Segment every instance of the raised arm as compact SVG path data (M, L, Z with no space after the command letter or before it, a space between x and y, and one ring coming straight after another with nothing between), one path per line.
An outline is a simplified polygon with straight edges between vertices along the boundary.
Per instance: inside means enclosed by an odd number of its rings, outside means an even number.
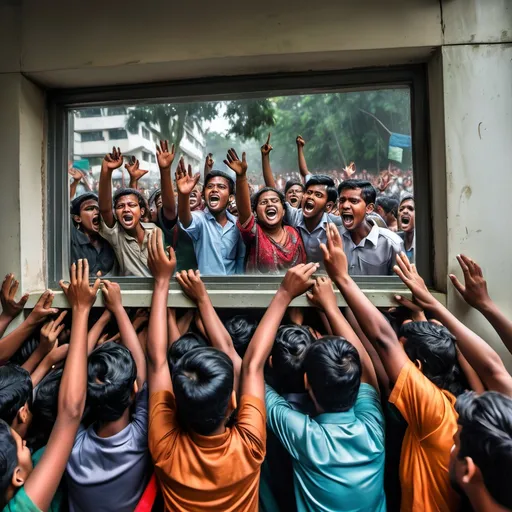
M132 156L129 162L124 166L128 173L130 177L129 187L133 189L138 189L138 181L150 171L139 169L139 160Z
M201 280L199 271L188 270L177 273L176 278L182 289L189 298L196 303L198 309L208 338L213 347L217 348L227 354L233 363L235 379L234 382L234 389L238 391L239 387L239 382L242 360L236 351L231 338L223 323L218 316L212 304L203 281Z
M123 162L123 158L120 150L114 147L112 153L105 156L101 167L99 185L99 207L101 216L106 225L110 228L114 226L115 222L112 206L112 175L113 171L121 166Z
M171 174L171 166L175 157L175 145L171 144L171 150L169 151L168 140L160 140L160 146L156 144L157 160L160 172L161 182L162 211L165 219L172 221L176 218L176 203L172 181Z
M105 305L111 312L115 318L119 329L121 342L131 353L136 365L137 371L137 383L140 391L146 380L146 359L134 327L132 324L128 315L122 304L121 290L119 284L104 279L103 283L102 292Z
M246 153L242 152L242 160L240 160L235 150L232 147L227 154L227 159L223 162L236 173L236 201L238 212L239 221L243 225L248 221L252 214L250 198L250 192L246 172L247 174L248 165L246 161Z
M71 167L68 172L68 173L73 179L73 180L70 185L70 199L71 201L74 197L76 193L77 187L83 177L83 174L77 169L75 169Z
M0 315L0 338L4 333L11 321L21 313L29 297L29 294L24 294L18 302L15 298L19 285L19 281L15 280L14 275L9 273L4 279L0 292L0 299L2 308L2 312Z
M482 338L472 331L456 318L452 313L433 297L413 264L409 262L405 254L397 256L397 265L394 270L404 283L412 292L416 303L425 310L430 312L439 321L456 337L459 350L476 372L488 390L498 391L512 397L512 378L506 369L500 357ZM398 302L403 302L403 297L397 297Z
M288 270L276 294L272 300L257 328L250 342L242 362L241 388L240 395L251 395L264 400L264 369L265 363L270 355L277 331L289 305L294 298L304 293L315 284L312 274L318 269L318 263L310 263L308 264L300 264Z
M185 228L188 228L192 222L192 215L190 207L189 198L190 194L199 180L201 174L197 173L193 176L191 167L188 168L188 173L185 166L183 158L181 158L176 171L176 183L178 191L178 216L181 223Z
M0 364L7 362L39 324L49 315L58 313L58 309L51 307L54 296L50 290L46 290L41 296L31 312L21 325L0 340Z
M260 148L261 152L262 160L262 167L263 175L265 186L269 187L276 188L276 184L275 179L273 175L270 163L270 153L273 148L270 144L271 133L269 133L266 143Z
M30 375L32 383L34 389L41 381L50 371L54 366L62 361L66 358L69 349L69 345L67 343L59 346L55 344L51 351L47 354L37 366L34 371Z
M168 348L178 340L182 334L180 331L176 318L176 312L175 308L168 307L167 310L168 337Z
M368 339L376 349L383 364L390 381L394 383L398 377L402 368L409 360L393 329L384 317L359 288L348 273L348 265L346 256L343 250L343 244L335 224L327 224L327 237L328 243L320 245L324 254L325 269L344 297L348 305Z
M112 317L112 315L108 309L105 309L100 317L88 332L87 340L88 356L94 350L102 333L110 321Z
M205 183L205 181L209 173L212 171L214 163L213 157L212 153L208 153L208 154L205 159L204 171L203 178L203 183Z
M305 140L299 135L296 139L297 148L298 156L298 165L301 176L304 182L305 182L307 176L311 174L308 170L304 153Z
M61 282L61 286L72 309L72 320L70 344L59 390L57 418L40 462L37 464L25 483L25 491L36 507L42 510L48 510L52 499L60 482L66 466L84 410L87 387L87 325L90 310L95 301L100 282L98 278L93 287L89 287L89 268L87 260L79 260L77 265L73 264L70 273L71 282L68 286Z
M459 255L457 258L463 272L464 278L464 284L463 286L453 274L449 276L454 286L458 291L464 300L471 306L480 311L493 327L498 334L510 353L512 353L512 321L506 317L489 296L487 289L487 284L484 278L482 270L476 262L464 255Z
M148 360L148 384L150 393L165 390L172 391L172 381L167 359L168 342L167 323L167 303L169 288L169 282L176 266L176 259L173 247L168 248L169 254L165 253L162 234L160 229L151 231L148 243L148 266L155 280L151 305L148 332L147 352Z

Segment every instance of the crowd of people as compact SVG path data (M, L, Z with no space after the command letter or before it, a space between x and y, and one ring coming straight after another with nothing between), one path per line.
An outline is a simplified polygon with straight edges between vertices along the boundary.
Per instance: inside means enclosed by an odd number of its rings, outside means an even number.
M282 274L295 265L303 263L318 263L323 268L321 244L326 244L326 226L329 221L336 225L349 260L350 275L391 275L396 256L405 249L410 260L414 262L415 234L414 198L404 186L401 196L388 194L390 187L398 178L394 169L385 172L376 187L366 179L356 179L354 163L346 168L338 184L329 175L312 173L308 170L304 153L305 140L297 136L298 164L301 178L290 180L280 186L273 174L270 161L270 135L261 148L264 187L253 188L247 177L248 164L244 152L240 158L234 148L228 151L224 162L235 178L225 172L213 169L212 154L207 155L203 172L194 174L181 157L178 162L173 183L171 167L175 159L175 146L161 140L156 155L160 171L160 188L154 190L147 200L138 188L138 180L148 172L140 169L138 160L131 158L124 166L130 175L130 187L112 191L112 173L123 165L124 159L118 147L105 156L102 164L97 196L93 191L75 195L80 177L78 173L71 187L71 260L89 259L91 275L149 276L147 241L150 233L157 227L163 230L165 243L176 251L179 270L197 269L204 275L265 274Z

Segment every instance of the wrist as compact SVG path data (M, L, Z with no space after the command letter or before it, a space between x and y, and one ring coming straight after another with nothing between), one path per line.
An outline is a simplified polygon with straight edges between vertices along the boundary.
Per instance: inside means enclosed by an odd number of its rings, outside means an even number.
M78 316L88 316L90 311L92 307L92 305L88 305L78 304L77 305L73 305L71 308L73 317Z
M480 301L477 301L474 305L474 307L484 315L490 313L495 309L495 305L491 299L487 298Z
M0 313L0 322L11 322L15 317L4 312Z
M274 300L285 303L287 307L292 301L295 297L287 290L281 286L280 286L274 298Z

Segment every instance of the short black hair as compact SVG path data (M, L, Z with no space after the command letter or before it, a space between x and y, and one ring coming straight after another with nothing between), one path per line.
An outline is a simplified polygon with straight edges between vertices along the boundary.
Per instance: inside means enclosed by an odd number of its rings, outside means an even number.
M294 186L300 186L303 192L305 191L305 187L301 180L295 179L291 179L286 182L284 190L284 194L286 194L290 188L291 188Z
M13 474L18 462L16 443L11 432L11 429L8 423L0 419L0 507L4 507L6 503L6 493L11 483Z
M225 172L218 170L212 170L206 177L204 181L204 185L203 189L206 189L206 187L209 181L215 177L221 177L227 180L228 181L229 189L229 195L234 194L235 188L235 183L231 176Z
M375 200L375 206L381 206L386 214L390 213L395 217L397 216L399 201L394 197L387 196L381 195Z
M307 375L309 384L319 405L327 412L344 412L350 410L355 404L361 381L361 364L358 352L346 339L336 336L325 336L310 345L304 361L304 369Z
M286 202L284 194L280 191L275 188L271 187L264 187L256 192L252 197L251 200L251 206L253 211L256 209L259 199L261 195L267 192L272 192L276 193L279 198L279 199L283 206L284 207Z
M325 185L327 189L327 201L336 203L338 199L338 192L336 189L334 181L331 177L321 174L311 175L305 186L305 192L311 185Z
M236 315L226 320L225 325L226 329L231 337L236 351L241 358L243 358L250 342L256 329L257 324L248 317L243 315Z
M280 326L279 328L272 349L272 366L279 389L280 393L295 393L304 392L304 368L303 364L308 349L315 340L307 327L294 324Z
M87 405L93 421L108 422L119 419L132 402L133 385L136 378L136 364L130 351L126 348L113 342L108 342L93 350L88 359L88 372Z
M357 189L361 189L361 197L366 205L374 204L376 200L376 190L370 182L366 180L351 179L341 182L338 188L338 193L340 197L343 190L348 189L353 190Z
M404 346L405 351L411 361L419 360L422 366L421 371L427 378L440 388L447 390L457 397L465 390L461 383L460 372L457 357L455 338L446 327L426 321L404 323L400 328L399 336L406 339Z
M486 489L494 500L500 505L508 509L512 509L512 493L510 489L510 475L512 471L512 398L494 391L488 391L479 395L471 390L458 397L455 406L458 417L458 422L462 427L460 434L460 446L458 456L459 460L469 456L481 472Z
M16 417L19 410L27 403L30 405L32 404L32 395L33 387L29 372L20 366L13 364L8 364L0 368L0 418L11 425Z
M80 215L80 208L83 202L90 200L94 200L98 203L98 197L95 193L87 192L83 194L76 197L71 201L70 210L71 215Z
M138 190L130 188L121 188L114 193L113 198L113 204L115 208L119 199L125 196L129 195L133 195L137 197L138 203L140 208L147 210L147 202L145 198Z
M204 338L199 334L188 332L179 337L171 346L168 351L168 362L170 370L172 371L177 362L188 352L194 349L207 347L208 345Z
M161 195L161 190L162 189L158 188L154 190L149 197L148 201L148 205L151 206L154 202L155 204L157 200Z
M183 426L201 435L208 435L213 432L223 423L232 393L234 382L234 370L232 361L226 354L212 347L206 347L192 350L186 353L175 366L172 375L172 380L178 417Z

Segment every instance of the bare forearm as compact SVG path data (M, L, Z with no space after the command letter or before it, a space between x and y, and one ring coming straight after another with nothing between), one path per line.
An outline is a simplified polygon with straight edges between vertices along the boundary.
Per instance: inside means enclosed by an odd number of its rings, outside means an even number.
M482 382L477 373L462 354L457 346L457 358L460 366L468 382L470 389L478 393L481 393L485 391L485 387Z
M3 364L8 361L28 337L33 332L37 325L32 322L30 318L27 318L21 325L9 334L0 340L0 364Z
M298 147L298 165L300 173L303 178L310 174L309 170L308 170L304 153L303 147L299 146Z
M138 188L138 179L131 177L129 183L129 188L131 188L137 190Z
M88 333L87 340L87 351L88 355L93 351L103 331L108 324L111 318L111 313L106 309Z
M238 211L239 221L243 225L247 222L252 214L250 198L250 194L249 187L246 176L237 176L236 185L236 202Z
M167 302L169 286L169 282L155 282L150 312L150 316L148 330L148 341L147 348L149 365L156 368L163 364L167 364L167 334L166 330L167 326Z
M77 181L73 180L73 181L70 185L70 199L71 201L74 197L76 193L77 188L79 181Z
M490 301L477 309L485 316L485 317L497 332L509 352L512 353L512 321L509 320L497 306L494 302Z
M160 169L161 181L161 192L163 212L165 218L170 221L174 220L176 217L176 202L173 188L171 179L170 168L168 169Z
M100 213L104 221L108 227L112 227L114 224L114 218L112 208L112 186L111 173L102 169L100 174L99 187L99 203Z
M266 155L262 155L262 168L265 185L268 187L276 188L275 179L273 175L270 163L270 158L268 154Z
M175 309L173 312L168 313L167 317L168 323L168 348L173 344L179 339L182 334L179 328L176 319ZM172 308L167 308L170 309Z
M13 319L3 313L1 314L0 315L0 337L2 337L5 331Z
M31 374L33 373L43 359L47 352L41 350L41 344L32 353L27 360L27 361L21 366Z
M192 215L190 207L189 198L189 194L183 194L179 193L178 208L178 213L179 219L182 225L186 228L188 228L192 222Z

